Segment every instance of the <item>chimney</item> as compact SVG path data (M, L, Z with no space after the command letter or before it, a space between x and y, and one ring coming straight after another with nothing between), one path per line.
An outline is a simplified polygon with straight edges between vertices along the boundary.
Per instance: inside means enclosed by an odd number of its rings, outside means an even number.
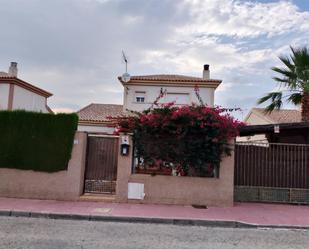
M8 72L9 76L13 77L17 77L18 71L17 66L17 62L11 62Z
M210 75L209 66L208 64L205 64L203 70L203 79L205 80L210 79Z

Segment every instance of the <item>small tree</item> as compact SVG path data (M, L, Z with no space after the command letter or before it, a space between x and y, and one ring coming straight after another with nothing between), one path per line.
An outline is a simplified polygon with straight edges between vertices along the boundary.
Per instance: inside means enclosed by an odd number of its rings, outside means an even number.
M138 113L134 116L116 118L118 125L118 132L132 132L136 151L137 158L142 158L145 165L155 165L160 167L165 163L169 163L176 167L179 173L183 175L200 176L208 176L212 174L214 169L218 169L220 164L221 158L224 153L229 154L231 150L228 141L238 135L238 128L243 124L236 120L228 114L224 114L224 109L208 107L203 105L198 105L175 107L172 102L161 106Z

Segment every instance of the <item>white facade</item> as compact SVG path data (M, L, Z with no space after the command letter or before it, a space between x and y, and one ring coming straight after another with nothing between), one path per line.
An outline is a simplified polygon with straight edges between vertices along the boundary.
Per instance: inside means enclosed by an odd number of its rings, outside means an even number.
M104 126L96 125L89 125L79 124L78 127L78 131L82 131L92 133L100 133L113 134L115 130L115 128L113 127Z
M16 85L14 87L13 108L15 110L19 110L17 109L23 110L40 112L47 113L49 112L46 106L46 98L31 91L25 89Z
M194 86L191 87L187 86L165 86L163 83L162 86L154 86L144 84L146 85L129 85L124 87L124 101L123 99L124 110L142 111L150 107L159 95L161 90L166 91L166 93L163 98L158 102L163 103L175 102L176 105L195 104L199 104L199 101L196 95L194 90ZM212 106L214 105L214 93L215 89L213 88L200 87L199 93L205 104ZM139 101L141 96L144 96L144 102Z
M0 110L7 110L8 108L9 92L9 88L10 88L9 84L0 84Z
M52 94L31 84L24 81L18 78L18 73L17 62L11 62L8 72L0 72L0 110L22 110L47 113L52 111L47 105L47 98L53 95Z
M124 88L123 99L123 104L117 114L121 115L128 111L135 111L140 112L152 107L155 101L158 100L158 103L169 103L174 102L174 105L178 106L195 104L200 105L200 99L202 99L204 105L213 106L214 104L214 95L215 89L219 86L222 81L220 80L210 79L209 66L204 64L202 78L196 77L180 75L157 75L131 76L127 73L123 74L123 76L118 78ZM105 128L103 123L106 122L105 117L102 117L102 113L108 113L113 116L117 111L111 107L109 108L107 105L99 107L100 104L90 104L79 111L80 120L78 129L82 131L93 132L113 133L114 129L107 126L112 124L107 122ZM195 93L198 86L199 96ZM98 121L102 121L101 125Z

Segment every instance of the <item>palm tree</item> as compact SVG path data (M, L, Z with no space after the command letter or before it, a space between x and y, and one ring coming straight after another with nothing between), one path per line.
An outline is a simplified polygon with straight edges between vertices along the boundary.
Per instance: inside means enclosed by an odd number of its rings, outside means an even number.
M265 109L266 112L271 112L275 109L279 109L282 107L283 101L291 102L295 105L301 105L301 109L302 121L309 121L309 52L307 47L297 48L290 47L292 53L288 56L279 56L279 58L284 65L284 67L273 67L272 70L281 75L278 77L272 77L283 89L278 91L271 92L266 95L258 100L258 104L270 101L270 103Z

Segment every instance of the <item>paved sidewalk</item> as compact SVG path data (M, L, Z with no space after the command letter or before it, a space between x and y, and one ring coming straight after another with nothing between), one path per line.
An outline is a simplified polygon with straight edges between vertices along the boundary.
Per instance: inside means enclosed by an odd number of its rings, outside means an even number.
M23 216L58 218L69 218L97 220L112 220L127 221L169 223L180 224L203 225L236 226L246 226L247 223L256 226L267 226L294 227L309 228L309 206L301 205L270 204L254 203L235 203L234 207L223 208L215 207L211 207L207 209L199 209L188 206L164 205L134 204L125 204L97 202L79 201L72 202L66 201L40 200L5 198L0 198L0 215Z

